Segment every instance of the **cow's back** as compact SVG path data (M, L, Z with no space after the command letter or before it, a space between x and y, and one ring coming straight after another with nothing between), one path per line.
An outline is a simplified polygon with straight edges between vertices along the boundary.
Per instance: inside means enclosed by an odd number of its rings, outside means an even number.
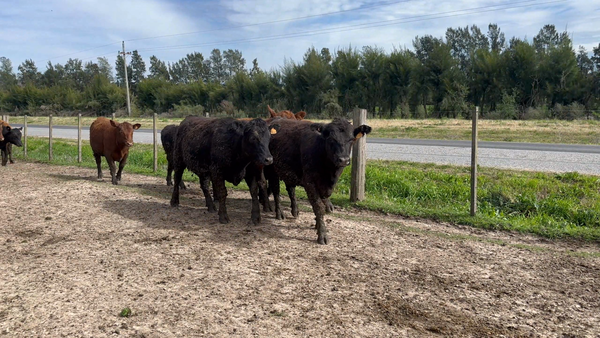
M173 153L175 162L182 164L191 171L197 174L207 171L210 164L210 152L213 132L215 128L214 124L217 120L212 118L194 117L187 117L177 128Z
M279 132L271 136L269 147L274 160L274 168L279 176L284 182L296 185L300 185L304 175L303 174L304 160L311 155L307 153L307 149L311 149L310 144L314 143L316 132L312 131L310 122L299 121L286 119L281 119L276 122L280 124Z
M94 154L108 155L113 151L116 145L116 139L114 133L114 127L110 124L110 120L106 118L102 117L98 117L90 126L90 145L92 149Z
M166 154L171 154L174 148L174 146L177 134L178 126L176 125L168 125L162 129L161 134L161 142Z

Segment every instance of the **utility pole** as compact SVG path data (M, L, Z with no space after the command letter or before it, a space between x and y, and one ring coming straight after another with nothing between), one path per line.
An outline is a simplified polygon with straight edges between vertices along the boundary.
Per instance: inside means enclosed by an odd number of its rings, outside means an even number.
M131 117L131 111L130 98L128 80L128 76L126 59L126 55L130 55L132 53L130 52L125 53L125 45L123 40L122 42L123 52L121 53L123 58L124 64L125 82L126 90L127 106L128 116Z

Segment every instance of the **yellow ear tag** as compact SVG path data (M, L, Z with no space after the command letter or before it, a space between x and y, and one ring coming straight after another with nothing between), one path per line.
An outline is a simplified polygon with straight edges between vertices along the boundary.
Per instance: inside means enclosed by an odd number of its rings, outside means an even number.
M355 140L356 140L360 139L363 135L363 133L359 133L355 138Z
M277 133L277 132L273 127L270 131L271 135L273 135Z

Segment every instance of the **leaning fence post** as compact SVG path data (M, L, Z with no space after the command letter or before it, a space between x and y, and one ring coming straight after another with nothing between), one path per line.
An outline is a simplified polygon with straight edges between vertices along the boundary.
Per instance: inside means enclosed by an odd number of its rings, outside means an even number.
M471 166L471 187L470 210L470 215L475 216L477 212L477 158L478 140L477 123L479 111L478 105L473 113L472 122L472 143Z
M116 114L114 113L112 113L112 120L115 120Z
M158 168L157 161L157 154L158 150L157 139L157 113L154 113L153 116L153 166L154 172L157 172L157 166Z
M53 152L52 145L53 131L52 114L50 114L49 117L49 161L52 161L53 159Z
M351 183L350 200L354 202L366 199L365 198L365 183L366 161L366 135L364 135L354 142L352 153ZM357 109L354 111L353 124L354 128L366 124L367 117L367 113L366 109Z
M81 163L82 161L82 131L81 114L78 114L78 163Z
M27 134L28 130L27 121L27 115L24 115L24 120L23 139L23 152L25 159L27 156Z

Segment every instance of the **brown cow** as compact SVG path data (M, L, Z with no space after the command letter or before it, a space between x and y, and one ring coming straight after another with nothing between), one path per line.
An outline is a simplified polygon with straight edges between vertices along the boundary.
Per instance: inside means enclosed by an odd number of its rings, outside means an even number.
M295 114L288 110L284 110L279 112L279 113L275 112L269 105L267 107L269 111L270 115L271 118L280 117L282 117L288 119L303 120L307 113L303 111L301 111Z
M117 185L121 178L122 171L126 163L128 155L129 149L133 144L133 131L140 128L140 124L131 124L127 122L120 123L103 117L99 117L90 125L90 143L96 162L98 170L98 180L103 178L101 166L101 156L105 157L109 166L113 184ZM116 172L115 161L119 161L119 167L118 172Z
M10 125L6 122L2 120L0 120L0 141L3 141L4 140L4 136L2 134L2 130L4 126L6 126L10 127Z

